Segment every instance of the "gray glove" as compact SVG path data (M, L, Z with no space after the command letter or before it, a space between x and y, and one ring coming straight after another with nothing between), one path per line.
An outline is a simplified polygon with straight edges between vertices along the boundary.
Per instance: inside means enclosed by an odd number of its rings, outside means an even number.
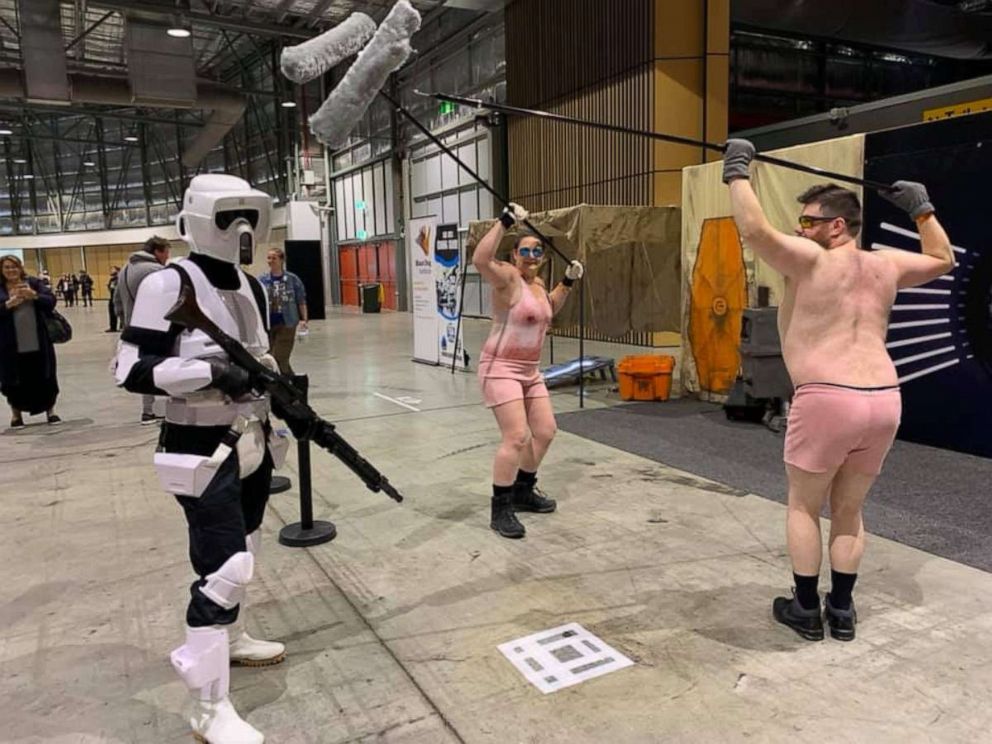
M723 174L723 182L728 183L735 178L742 178L749 179L749 166L755 154L755 149L752 143L744 139L729 139L725 146Z
M897 181L892 184L893 190L880 190L879 194L888 201L907 212L913 219L935 211L924 185L918 182L902 181Z

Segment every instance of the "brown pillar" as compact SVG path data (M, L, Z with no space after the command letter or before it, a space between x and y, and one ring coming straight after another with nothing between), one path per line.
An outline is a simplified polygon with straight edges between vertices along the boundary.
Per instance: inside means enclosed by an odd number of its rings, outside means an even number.
M506 9L507 96L510 104L634 128L720 142L726 138L728 84L729 0L514 0ZM508 122L509 195L533 211L583 204L679 205L681 197L681 168L719 156L698 148L661 143L642 137L613 134L589 128L511 117Z
M653 77L654 91L653 129L658 132L717 143L723 142L727 135L727 108L729 73L729 0L655 0L654 53ZM719 153L689 146L657 141L653 148L653 205L681 204L681 168L719 157Z

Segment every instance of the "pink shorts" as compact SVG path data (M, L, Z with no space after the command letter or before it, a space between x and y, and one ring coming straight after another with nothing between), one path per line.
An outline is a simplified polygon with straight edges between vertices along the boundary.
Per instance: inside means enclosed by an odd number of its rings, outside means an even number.
M846 464L863 473L878 475L895 438L901 419L901 395L898 387L874 388L860 388L821 383L801 384L796 390L789 415L784 451L784 462L811 473L830 472Z
M483 357L480 361L479 370L479 378L485 405L490 409L511 401L545 397L550 397L537 363Z

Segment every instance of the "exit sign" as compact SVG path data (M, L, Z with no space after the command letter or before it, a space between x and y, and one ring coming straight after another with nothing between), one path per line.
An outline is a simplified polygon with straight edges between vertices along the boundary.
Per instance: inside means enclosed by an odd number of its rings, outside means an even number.
M361 200L355 200L355 209L359 211L363 211L366 209L366 205L365 201Z
M366 230L361 229L356 231L356 238L360 240L365 240L369 236Z
M440 101L439 112L442 114L449 114L457 112L457 104L450 101Z

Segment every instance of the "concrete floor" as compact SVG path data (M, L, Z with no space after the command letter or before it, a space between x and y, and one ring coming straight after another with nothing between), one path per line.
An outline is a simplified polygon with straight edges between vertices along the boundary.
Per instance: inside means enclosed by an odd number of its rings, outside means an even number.
M274 743L611 742L992 742L992 640L992 581L988 574L890 542L872 539L857 593L862 622L855 643L806 643L770 620L770 601L792 583L783 539L784 507L565 433L559 435L541 472L541 485L560 501L557 515L524 515L529 535L522 541L501 540L488 527L490 458L498 437L490 414L481 406L475 378L411 363L411 316L338 314L314 327L294 356L295 367L310 374L313 406L407 495L402 506L369 491L330 455L313 452L314 512L339 527L336 541L307 551L277 545L278 528L299 518L295 492L273 496L265 525L266 543L250 593L250 625L288 645L289 659L277 668L232 670L232 693L238 709ZM105 333L105 308L67 310L77 338L60 350L62 427L38 424L0 435L3 492L0 507L0 742L187 742L186 694L166 659L180 639L189 570L184 522L175 501L159 491L150 463L156 430L138 425L139 399L113 387L106 368L117 337ZM497 644L570 621L580 623L635 661L635 666L547 696L537 691L497 652ZM579 402L573 388L554 395L557 411L573 410ZM599 388L590 395L589 406L616 403L616 395ZM486 326L469 321L467 343L476 350ZM413 412L374 394L405 399ZM560 359L575 353L558 340ZM283 470L296 481L294 460Z

